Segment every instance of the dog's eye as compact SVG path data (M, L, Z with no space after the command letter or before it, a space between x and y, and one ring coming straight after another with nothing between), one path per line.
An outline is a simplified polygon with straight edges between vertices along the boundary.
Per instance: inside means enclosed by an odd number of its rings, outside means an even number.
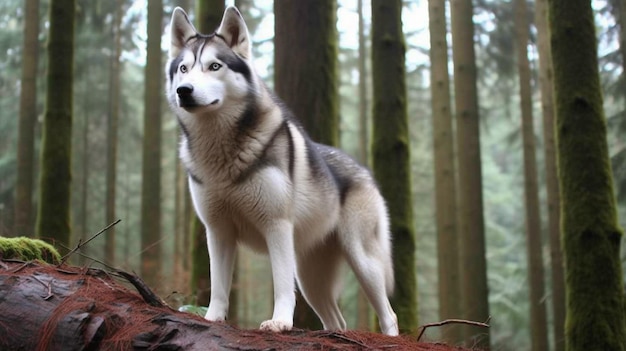
M181 65L180 68L180 72L183 73L187 73L187 69L186 65Z
M209 70L211 71L215 71L219 70L222 66L221 64L217 63L213 63L209 66Z

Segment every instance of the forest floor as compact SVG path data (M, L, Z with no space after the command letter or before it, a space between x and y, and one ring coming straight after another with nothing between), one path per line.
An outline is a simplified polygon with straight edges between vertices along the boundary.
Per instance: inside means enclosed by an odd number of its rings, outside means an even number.
M208 350L217 349L240 350L453 350L469 350L440 343L417 342L415 336L391 337L377 333L358 331L312 331L296 329L282 333L276 333L238 328L224 323L211 323L196 315L177 311L167 306L133 275L117 272L108 272L98 269L64 265L60 266L34 261L0 260L0 335L11 335L8 339L0 338L0 349L9 349L13 346L30 342L33 349L70 349L66 343L82 344L86 349L185 350Z

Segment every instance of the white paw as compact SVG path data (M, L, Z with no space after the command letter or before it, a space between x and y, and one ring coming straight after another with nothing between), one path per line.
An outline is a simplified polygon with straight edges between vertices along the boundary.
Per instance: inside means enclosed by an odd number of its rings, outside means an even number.
M212 311L210 309L206 314L204 318L209 321L218 322L224 322L225 320L225 316L223 315L219 315L215 313L212 313Z
M278 332L287 331L292 329L292 322L285 321L279 320L268 320L261 323L260 328L261 330L265 331Z
M381 329L384 334L391 336L398 336L399 334L399 330L396 313L392 313L392 321L390 325L385 326L381 326Z

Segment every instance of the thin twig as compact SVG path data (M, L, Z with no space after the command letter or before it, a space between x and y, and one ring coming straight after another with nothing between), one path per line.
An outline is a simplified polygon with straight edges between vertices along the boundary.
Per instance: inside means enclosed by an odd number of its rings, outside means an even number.
M86 258L100 264L109 269L112 271L117 271L118 269L104 262L87 255L79 251L75 252L75 253L82 257ZM70 249L61 244L58 244L62 247L66 249Z
M419 341L428 327L432 327L441 326L449 324L464 324L471 325L488 328L490 327L489 323L491 319L491 315L484 323L459 319L449 319L439 322L426 324L420 327L421 331L416 340Z
M335 332L328 332L330 333L322 334L322 335L336 338L340 339L349 343L356 344L366 349L370 347L369 346L357 340L350 338L345 335Z
M118 219L112 223L108 225L97 233L95 234L83 243L81 239L79 241L75 248L73 249L68 253L64 256L63 256L61 261L57 266L59 267L65 263L69 257L70 256L77 251L83 246L84 246L97 237L112 227L122 221L120 220L122 219Z

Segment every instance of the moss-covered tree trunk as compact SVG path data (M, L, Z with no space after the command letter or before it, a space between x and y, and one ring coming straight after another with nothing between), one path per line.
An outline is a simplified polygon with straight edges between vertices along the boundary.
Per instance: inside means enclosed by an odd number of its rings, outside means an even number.
M339 139L339 107L337 77L338 35L336 29L336 0L276 0L274 4L275 22L275 36L274 40L275 50L275 89L277 94L294 113L314 141L338 147ZM305 301L301 294L298 293L293 325L303 328L319 329L323 326L313 311Z
M388 206L393 237L393 255L395 282L395 292L391 299L391 303L397 315L401 334L415 332L417 327L417 287L415 271L415 241L411 194L410 151L406 97L405 66L405 46L401 20L402 4L401 0L372 0L372 60L373 94L373 137L372 149L374 173Z
M39 12L39 0L25 0L24 5L24 27L20 101L20 110L17 151L17 176L16 185L14 235L24 235L33 236L32 213L34 150L34 143L35 126L37 115L37 93L36 84L38 56Z
M460 275L457 226L456 184L456 168L454 162L454 147L449 75L448 68L448 52L446 16L446 2L441 0L429 0L429 21L431 76L431 100L433 127L433 139L435 178L435 190L437 234L439 306L439 315L442 320L453 318L460 318ZM460 328L457 324L442 327L442 335L445 341L455 344L461 341Z
M41 155L39 195L37 216L36 233L38 237L51 238L63 245L70 246L70 194L71 172L72 91L73 81L75 0L51 0L49 16L49 31L46 100L46 108L44 119Z
M453 50L455 97L458 175L459 179L459 223L461 278L461 299L464 318L468 320L483 322L489 317L488 292L486 265L483 208L479 120L476 65L475 60L473 10L472 0L451 0L451 19ZM464 336L468 345L489 348L489 331L483 328L472 326L464 326Z
M562 237L565 261L566 293L566 349L571 351L594 350L626 350L626 316L624 310L624 289L619 252L622 233L618 225L610 164L606 136L606 125L598 71L597 44L591 0L549 0L551 44L554 73L557 149L562 205Z
M144 127L142 173L141 218L141 275L148 285L154 287L159 286L159 280L161 276L161 163L161 97L163 93L161 89L162 72L161 45L163 6L162 0L152 0L147 3L148 12L147 33L147 55L145 73L144 112Z
M551 289L554 347L554 351L564 351L565 302L564 271L560 237L560 199L556 163L556 150L554 130L553 76L548 29L548 0L537 0L535 4L535 21L537 29L537 42L539 57L539 81L541 92L541 106L543 126L545 176L547 204L548 232L550 247Z
M524 174L525 214L528 273L530 296L530 326L533 351L549 350L546 308L544 293L544 270L542 250L542 237L537 174L535 138L531 91L531 75L528 57L529 30L528 15L526 0L514 0L514 8L515 46L520 92L520 104L523 146Z

